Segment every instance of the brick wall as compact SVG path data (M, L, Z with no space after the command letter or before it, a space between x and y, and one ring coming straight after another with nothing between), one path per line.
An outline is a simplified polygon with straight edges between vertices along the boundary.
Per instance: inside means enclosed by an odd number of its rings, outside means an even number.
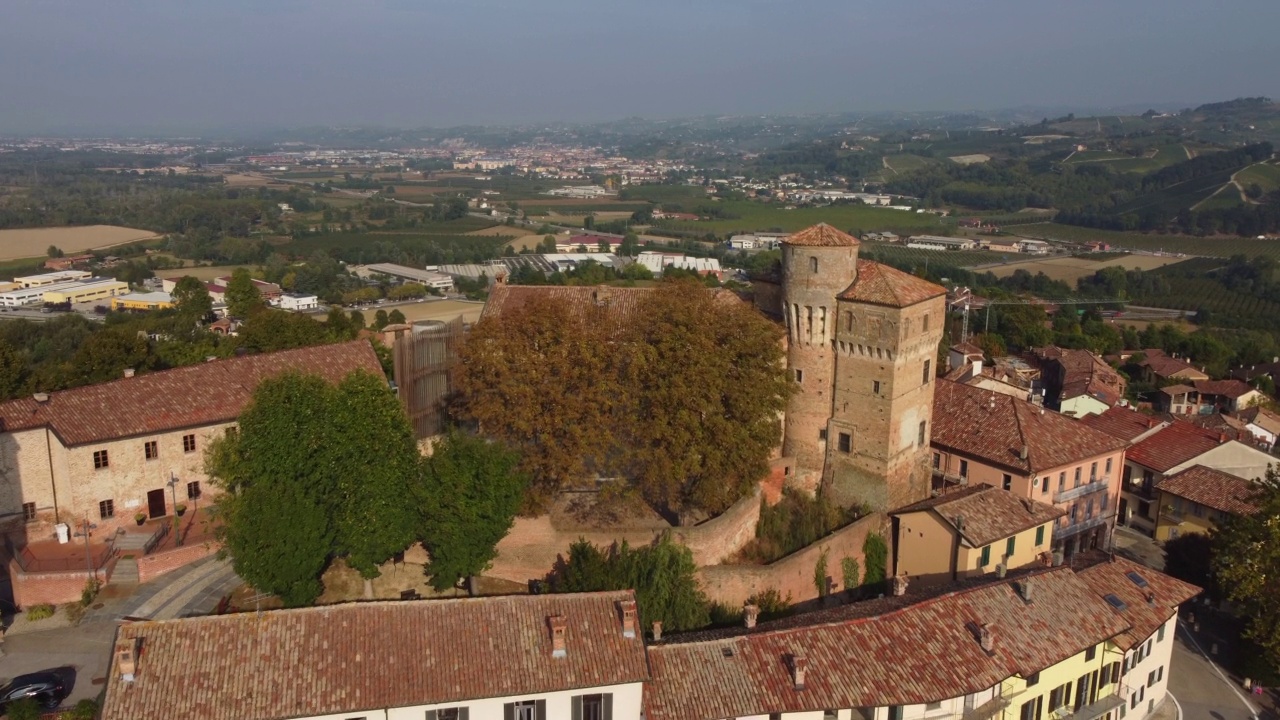
M56 605L79 600L87 580L90 576L87 570L29 573L22 571L14 559L9 560L9 573L15 606L24 609L36 604L47 603ZM104 567L94 573L101 583L106 584L117 560L113 559Z
M138 573L140 583L145 583L169 572L216 553L221 547L221 543L214 541L207 541L163 551L137 558Z
M815 567L822 552L827 551L827 575L834 580L836 591L842 590L841 560L848 556L858 560L860 571L866 572L862 548L867 534L878 530L890 547L887 563L892 559L892 541L888 518L883 513L873 513L821 540L769 565L716 565L701 567L698 572L700 583L710 600L739 608L752 594L772 588L777 590L784 599L789 595L794 604L819 597L814 580Z

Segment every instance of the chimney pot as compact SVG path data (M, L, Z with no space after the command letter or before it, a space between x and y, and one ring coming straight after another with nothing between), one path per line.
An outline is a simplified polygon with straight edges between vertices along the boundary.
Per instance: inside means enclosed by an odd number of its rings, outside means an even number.
M660 641L662 637L662 631L663 625L662 621L654 621L652 625L652 632L653 640L656 642Z
M1147 601L1149 606L1155 607L1156 603L1155 600L1156 600L1154 592L1147 592Z
M48 393L41 392L33 393L33 398L35 402L40 403L47 403L49 399Z
M132 639L117 644L115 651L116 667L121 679L125 682L133 682L137 673L136 640Z
M803 690L805 687L805 677L807 666L807 659L801 655L793 655L791 664L792 668L794 686L795 690Z
M621 616L623 636L627 638L634 638L636 634L636 604L635 600L624 600L619 602Z
M130 378L134 377L135 373L135 368L124 368L123 373L123 378Z
M983 651L989 653L994 653L994 639L990 624L985 623L980 626L979 636L980 646Z
M752 604L746 604L743 609L744 621L745 627L749 629L755 627L757 623L759 612L759 606Z
M567 656L565 639L566 623L566 619L562 616L557 615L548 617L548 625L550 630L552 643L552 658L563 658Z
M908 579L905 574L901 575L895 575L892 580L892 592L894 596L902 596L905 594L908 584Z
M1029 578L1020 581L1018 585L1019 594L1024 602L1031 602L1033 598L1033 593L1031 581Z

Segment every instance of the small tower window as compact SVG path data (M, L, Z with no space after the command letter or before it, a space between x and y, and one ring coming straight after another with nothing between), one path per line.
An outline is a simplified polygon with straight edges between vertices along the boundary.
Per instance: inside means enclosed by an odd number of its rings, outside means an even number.
M878 395L880 393L881 385L880 381L876 380L873 383L873 393Z
M795 380L798 384L803 382L803 369L795 369L794 374L795 372Z
M930 382L931 370L931 361L927 359L924 363L922 375L922 384L927 384Z
M927 421L922 421L919 423L918 436L918 445L922 446L925 444L927 429ZM962 474L967 476L967 472ZM967 467L963 468L967 471Z
M929 328L929 314L924 314L922 321L922 332L928 332Z
M810 257L810 268L812 273L818 273L818 259L815 257Z

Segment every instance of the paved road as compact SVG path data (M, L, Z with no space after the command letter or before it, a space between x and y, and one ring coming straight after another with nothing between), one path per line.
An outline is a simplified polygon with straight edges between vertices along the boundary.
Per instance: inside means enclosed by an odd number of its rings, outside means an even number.
M1198 643L1180 622L1175 641L1170 671L1169 691L1177 698L1185 720L1250 720L1255 717L1277 718L1273 707L1264 707L1252 696L1246 697L1239 680L1202 654ZM1211 653L1211 646L1203 648L1204 653ZM1271 697L1263 697L1264 701L1270 702Z

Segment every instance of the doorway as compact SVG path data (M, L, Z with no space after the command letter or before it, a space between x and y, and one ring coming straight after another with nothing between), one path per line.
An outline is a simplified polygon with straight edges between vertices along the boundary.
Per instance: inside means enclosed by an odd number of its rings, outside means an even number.
M164 489L157 489L147 492L148 514L151 519L162 517L166 515L166 506Z

